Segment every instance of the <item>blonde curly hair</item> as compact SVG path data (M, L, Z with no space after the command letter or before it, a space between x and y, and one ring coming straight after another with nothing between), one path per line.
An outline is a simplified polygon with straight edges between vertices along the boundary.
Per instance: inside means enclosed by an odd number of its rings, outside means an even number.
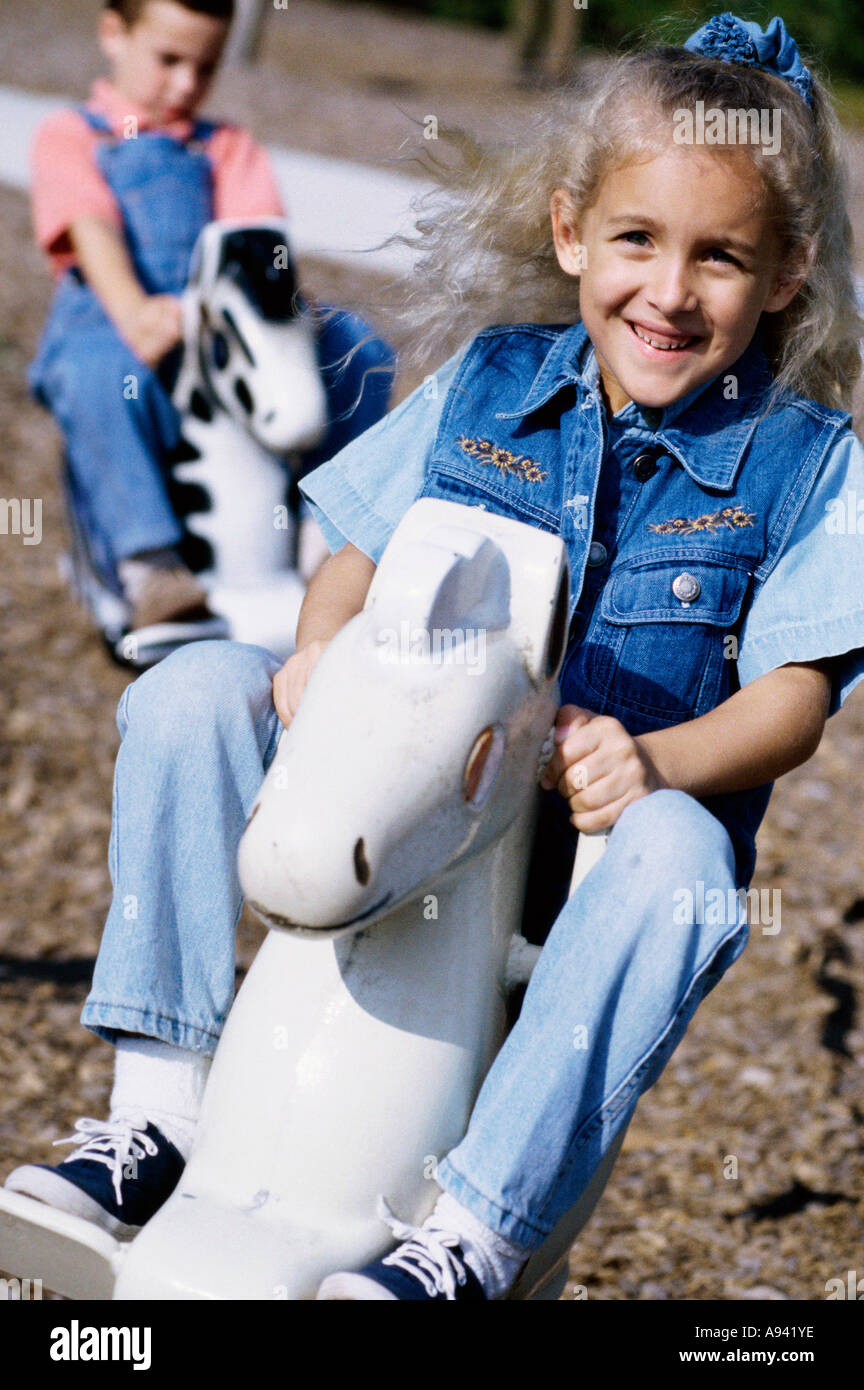
M414 368L448 353L490 324L526 322L572 323L579 320L579 281L560 270L553 244L549 208L552 191L563 188L578 214L593 205L603 177L614 168L655 156L672 139L674 113L703 101L706 107L729 111L776 108L780 113L781 147L772 154L758 144L734 146L749 153L764 181L771 220L791 274L804 271L804 284L784 311L762 315L762 337L775 377L775 395L789 388L828 406L848 410L861 369L860 342L864 326L858 310L852 267L852 232L846 209L846 177L839 126L826 90L815 74L812 109L786 81L768 72L698 55L682 48L666 45L617 56L597 65L576 87L550 99L529 130L512 142L486 146L459 130L441 132L446 153L425 154L424 167L435 176L437 187L414 204L416 235L403 238L418 254L409 291L403 291L395 313L410 341L405 360ZM710 145L706 150L718 154L733 146Z

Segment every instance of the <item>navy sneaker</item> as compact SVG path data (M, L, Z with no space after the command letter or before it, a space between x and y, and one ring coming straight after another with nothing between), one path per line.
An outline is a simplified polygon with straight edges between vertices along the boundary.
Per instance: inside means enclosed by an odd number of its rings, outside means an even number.
M54 1143L78 1143L74 1152L58 1166L28 1164L13 1171L6 1180L5 1187L97 1224L122 1240L136 1234L175 1189L186 1163L176 1147L142 1114L131 1114L105 1121L82 1118L75 1123L76 1134Z
M381 1198L378 1212L402 1242L388 1255L356 1272L338 1272L326 1277L319 1289L316 1299L327 1301L487 1301L483 1286L466 1263L459 1236L441 1227L431 1215L420 1228L407 1225L395 1218Z

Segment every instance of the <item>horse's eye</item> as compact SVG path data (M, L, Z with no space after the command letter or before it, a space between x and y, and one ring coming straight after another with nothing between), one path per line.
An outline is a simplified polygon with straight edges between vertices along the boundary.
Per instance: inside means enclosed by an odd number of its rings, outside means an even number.
M505 743L504 728L498 724L487 726L476 738L470 751L464 767L462 787L464 799L476 808L483 805L489 794L501 764Z

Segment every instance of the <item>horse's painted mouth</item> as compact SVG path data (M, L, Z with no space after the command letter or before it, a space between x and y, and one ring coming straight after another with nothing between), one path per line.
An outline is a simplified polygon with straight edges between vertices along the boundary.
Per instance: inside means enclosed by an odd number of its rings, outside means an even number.
M318 927L295 921L282 915L267 910L253 900L249 900L249 906L266 925L291 930L299 934L323 937L345 930L366 920L380 912L390 901L393 894L389 891L386 895L363 912L350 919L341 922Z

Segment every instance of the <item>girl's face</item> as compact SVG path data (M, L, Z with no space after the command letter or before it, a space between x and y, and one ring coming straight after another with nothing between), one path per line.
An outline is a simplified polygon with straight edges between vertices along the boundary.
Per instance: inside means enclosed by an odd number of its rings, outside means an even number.
M668 405L729 368L749 345L762 313L782 310L791 300L804 279L781 269L776 238L770 229L767 196L758 172L744 150L716 154L672 144L663 153L646 162L630 164L606 175L594 204L578 219L564 190L556 190L551 199L553 234L559 263L568 274L579 274L581 316L595 349L608 406L614 414L631 400L654 408Z
M150 0L130 27L116 11L104 10L100 18L99 35L102 50L110 60L114 84L121 94L159 125L191 116L206 94L217 66L228 30L226 21L187 9L173 0Z

